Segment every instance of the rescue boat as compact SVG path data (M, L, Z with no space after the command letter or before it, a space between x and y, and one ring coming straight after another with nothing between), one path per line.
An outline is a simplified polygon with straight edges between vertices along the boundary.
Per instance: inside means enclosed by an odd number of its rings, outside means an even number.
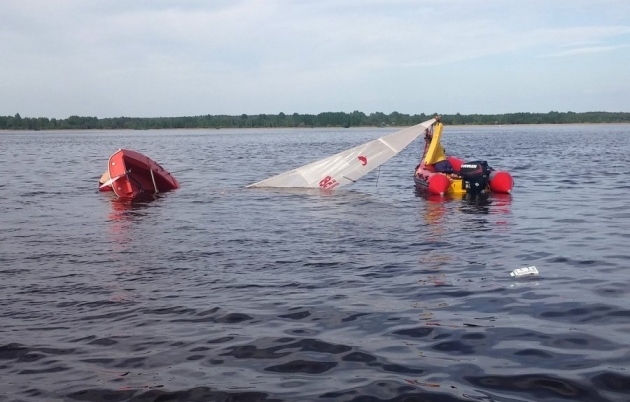
M438 118L434 124L425 131L425 146L421 161L416 167L414 177L414 182L417 189L421 191L427 191L430 195L453 196L468 194L479 194L485 192L508 194L512 192L514 181L509 172L492 169L485 160L465 161L457 157L447 156L440 142L444 124Z

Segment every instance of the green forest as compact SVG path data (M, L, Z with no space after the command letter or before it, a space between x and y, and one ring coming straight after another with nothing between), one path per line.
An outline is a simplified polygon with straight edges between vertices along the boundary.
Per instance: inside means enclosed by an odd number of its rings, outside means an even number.
M316 114L302 114L294 113L290 115L283 113L233 116L227 115L205 115L201 116L145 118L135 117L100 118L94 117L71 116L65 119L20 117L19 113L14 116L0 116L0 130L18 130L129 129L138 130L188 128L242 128L347 127L386 126L411 126L431 118L438 113L408 115L395 112L388 114L379 112L367 114L357 111L351 113L339 112L327 112ZM476 114L466 115L460 114L442 115L442 121L447 125L501 125L524 124L568 124L591 123L630 123L630 113L598 112L587 112L581 113L552 111L547 113Z

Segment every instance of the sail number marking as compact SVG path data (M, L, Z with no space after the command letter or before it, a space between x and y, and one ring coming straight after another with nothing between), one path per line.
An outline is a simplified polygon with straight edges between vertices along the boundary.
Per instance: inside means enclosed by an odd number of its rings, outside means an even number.
M323 189L332 189L339 185L339 182L338 182L330 176L325 176L319 183L319 187Z

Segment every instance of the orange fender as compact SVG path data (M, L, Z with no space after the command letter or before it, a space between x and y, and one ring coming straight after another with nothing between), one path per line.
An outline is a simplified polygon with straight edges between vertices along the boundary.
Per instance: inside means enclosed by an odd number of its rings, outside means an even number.
M508 172L502 171L492 171L490 175L490 179L489 186L491 191L496 193L509 194L514 186L514 182L512 176Z
M449 178L442 174L432 174L428 180L428 189L429 193L434 194L445 195L451 183Z

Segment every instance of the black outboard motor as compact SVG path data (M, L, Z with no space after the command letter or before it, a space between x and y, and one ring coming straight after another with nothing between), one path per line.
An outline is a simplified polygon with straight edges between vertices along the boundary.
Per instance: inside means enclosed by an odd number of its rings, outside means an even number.
M491 170L486 161L474 161L463 163L460 168L460 174L462 177L462 186L467 194L479 194L487 187Z

